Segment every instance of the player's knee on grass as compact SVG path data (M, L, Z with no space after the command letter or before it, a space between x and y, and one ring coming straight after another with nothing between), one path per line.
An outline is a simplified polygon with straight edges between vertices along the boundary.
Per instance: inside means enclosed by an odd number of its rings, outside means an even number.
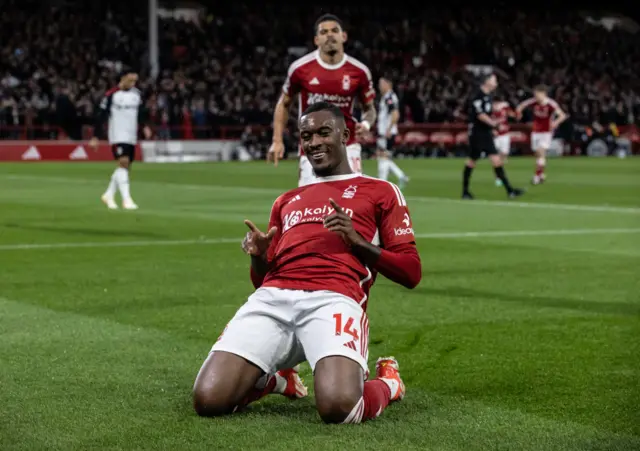
M241 402L255 385L262 374L262 370L246 360L231 353L218 351L211 353L200 369L193 388L193 397L194 409L198 415L209 417L230 414Z
M364 381L364 374L360 364L346 357L340 356L330 356L322 359L316 364L314 375L316 406L321 419L326 423L343 423L363 395Z
M476 163L474 159L468 158L465 164L466 166L470 168L474 168L476 167Z

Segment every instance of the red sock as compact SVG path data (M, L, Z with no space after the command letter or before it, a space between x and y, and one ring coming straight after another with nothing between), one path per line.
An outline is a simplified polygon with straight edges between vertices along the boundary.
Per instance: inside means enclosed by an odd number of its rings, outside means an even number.
M271 376L263 389L253 388L249 393L238 405L234 410L234 412L241 410L245 407L251 403L256 401L273 392L277 382L275 376Z
M536 176L540 176L543 175L545 167L541 165L537 165L535 174Z
M389 404L391 396L391 391L388 385L383 381L379 379L374 379L365 382L363 395L364 403L364 410L362 418L363 421L376 418L380 415Z

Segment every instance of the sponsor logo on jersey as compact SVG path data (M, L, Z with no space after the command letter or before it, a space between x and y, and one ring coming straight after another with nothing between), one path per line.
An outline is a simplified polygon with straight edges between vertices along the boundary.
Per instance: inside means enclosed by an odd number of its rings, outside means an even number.
M408 213L405 213L402 222L406 227L402 227L394 228L394 232L395 236L412 235L414 235L414 232L411 226L411 221L409 216Z
M139 104L131 104L121 103L123 104L117 103L112 103L112 107L113 109L122 110L130 110L137 109L139 108Z
M319 85L320 83L317 77L315 77L308 83L311 85Z
M308 105L323 101L331 103L341 108L348 108L351 104L353 98L345 96L332 94L314 93L310 93L307 101Z
M283 233L295 226L304 223L322 223L325 217L335 212L334 208L327 204L326 204L321 207L314 208L310 207L299 210L295 210L285 214L282 221L283 223ZM345 213L351 217L353 217L353 210L348 208L344 208Z

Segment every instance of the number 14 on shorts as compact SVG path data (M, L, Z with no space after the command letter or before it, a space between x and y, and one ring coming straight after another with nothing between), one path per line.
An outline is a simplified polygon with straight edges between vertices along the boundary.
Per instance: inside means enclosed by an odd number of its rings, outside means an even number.
M333 314L334 324L334 335L337 337L344 337L345 341L343 346L355 351L366 359L368 355L368 318L363 311L361 318L345 315L338 313Z
M342 335L343 333L353 336L354 341L359 340L358 330L353 328L354 319L353 317L349 317L343 327L343 316L341 313L337 313L333 315L335 322L335 335L338 336Z

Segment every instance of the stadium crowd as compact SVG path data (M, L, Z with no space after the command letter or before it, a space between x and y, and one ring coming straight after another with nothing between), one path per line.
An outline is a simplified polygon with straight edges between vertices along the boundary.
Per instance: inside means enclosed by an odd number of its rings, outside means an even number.
M268 125L289 63L312 48L313 20L326 10L306 4L281 4L260 12L236 3L201 13L198 23L169 19L160 19L159 36L161 72L155 81L149 76L147 41L147 15L145 2L112 1L108 4L66 1L64 7L54 7L35 0L7 0L0 21L0 138L17 138L21 130L28 129L31 138L54 137L60 127L73 139L81 139L82 127L93 123L94 109L105 90L115 84L117 71L128 66L141 72L140 88L158 137L210 137L222 126L237 126L239 133L249 133L253 125ZM551 94L570 115L573 125L640 123L640 87L636 73L640 72L640 33L590 23L581 15L569 12L524 13L513 10L461 11L431 7L409 13L395 5L373 6L341 6L332 11L344 19L349 36L347 52L368 64L375 76L385 74L394 80L401 103L402 123L454 122L473 80L464 65L494 65L501 76L501 93L514 104L531 94L528 89L541 82L551 86Z

